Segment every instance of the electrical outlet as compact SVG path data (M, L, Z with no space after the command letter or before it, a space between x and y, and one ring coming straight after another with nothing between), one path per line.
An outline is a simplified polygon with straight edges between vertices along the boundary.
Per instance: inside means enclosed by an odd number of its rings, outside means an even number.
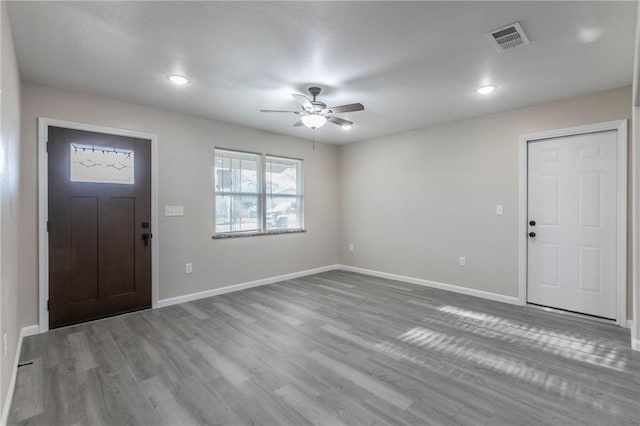
M466 266L466 257L462 256L460 257L459 258L459 266L463 266L462 267Z
M354 245L355 244L351 243L349 245L349 251L353 252L354 250Z
M496 205L496 215L503 215L504 213L504 209L503 205Z
M191 274L193 271L193 267L192 263L186 263L185 266L185 273L187 274Z
M2 346L3 358L6 358L7 354L8 344L8 337L6 331L3 335Z

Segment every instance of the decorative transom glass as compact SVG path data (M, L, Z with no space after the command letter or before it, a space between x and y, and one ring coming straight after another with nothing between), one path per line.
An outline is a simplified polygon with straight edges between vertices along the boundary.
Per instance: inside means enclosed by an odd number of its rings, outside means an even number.
M74 182L106 183L119 184L134 184L134 150L118 148L87 145L72 143L70 146L70 179Z

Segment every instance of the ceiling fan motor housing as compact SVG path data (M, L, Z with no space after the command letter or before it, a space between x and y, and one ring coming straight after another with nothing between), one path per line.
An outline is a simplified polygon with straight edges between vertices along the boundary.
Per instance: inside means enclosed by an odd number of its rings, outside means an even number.
M321 88L317 87L309 87L308 91L313 97L315 102L315 98L321 93Z
M316 98L321 92L321 88L317 87L309 87L308 90L311 95L312 95L313 99L311 102L312 106L313 104L313 109L308 112L314 113L318 113L325 109L326 109L326 104L322 102L316 100Z
M312 112L319 112L325 109L326 109L326 104L322 102L318 101L311 101L312 106L313 104L313 108Z

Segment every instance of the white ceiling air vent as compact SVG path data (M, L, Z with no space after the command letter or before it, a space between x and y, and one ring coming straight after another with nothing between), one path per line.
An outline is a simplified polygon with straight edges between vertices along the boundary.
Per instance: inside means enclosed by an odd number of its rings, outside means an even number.
M518 47L529 43L529 40L524 31L520 23L516 22L507 26L494 30L486 34L489 39L496 49L500 52Z

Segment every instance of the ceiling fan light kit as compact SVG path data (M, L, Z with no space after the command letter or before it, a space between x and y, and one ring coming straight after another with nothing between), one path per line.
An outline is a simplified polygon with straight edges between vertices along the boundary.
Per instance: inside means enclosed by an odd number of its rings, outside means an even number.
M327 118L321 115L317 114L308 114L310 115L305 115L301 117L301 119L304 125L312 129L316 129L322 127L327 122Z
M304 95L296 94L291 95L301 106L301 111L264 110L260 112L280 112L297 114L301 116L299 120L292 125L295 127L305 126L313 130L321 127L328 122L335 124L346 130L352 128L353 122L331 115L338 113L361 111L364 110L364 106L359 103L350 104L333 107L327 107L325 103L318 101L317 96L321 93L321 88L317 87L310 87L308 90L313 99L311 100Z

